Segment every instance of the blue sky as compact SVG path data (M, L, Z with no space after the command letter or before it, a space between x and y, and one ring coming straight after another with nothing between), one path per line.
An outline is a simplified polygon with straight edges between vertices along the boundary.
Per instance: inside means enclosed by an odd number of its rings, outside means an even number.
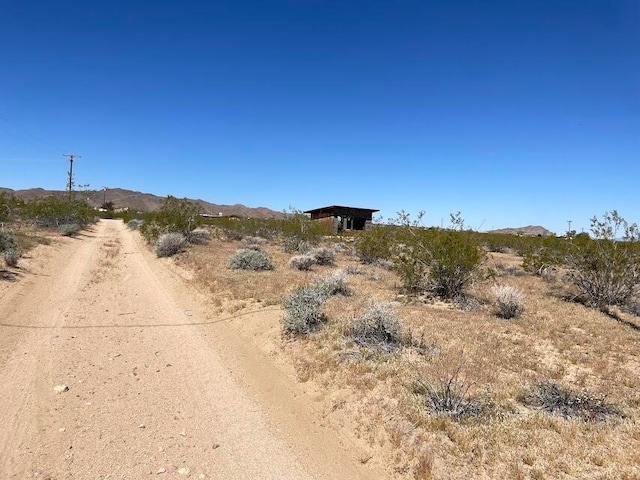
M482 229L539 224L562 233L571 219L575 229L587 228L589 217L615 208L630 221L640 221L638 178L640 167L640 4L637 0L521 1L353 1L289 0L180 1L2 2L0 29L0 185L15 189L37 187L64 189L68 164L62 153L71 152L83 155L74 165L76 183L198 198L217 203L307 209L335 203L381 209L385 219L400 211L427 211L425 224L437 224L451 212L461 211L469 226Z

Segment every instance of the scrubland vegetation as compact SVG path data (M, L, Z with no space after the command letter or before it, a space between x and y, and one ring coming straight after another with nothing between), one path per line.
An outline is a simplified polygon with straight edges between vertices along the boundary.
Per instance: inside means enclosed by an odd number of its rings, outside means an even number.
M637 478L640 474L640 438L638 425L640 404L640 353L637 348L640 322L637 316L640 251L634 225L629 225L615 211L593 219L591 235L541 238L471 232L455 214L449 229L425 228L403 213L392 225L378 226L357 235L328 236L306 218L273 221L224 219L210 222L211 241L194 247L179 262L194 272L194 281L209 293L219 312L281 304L279 346L283 358L293 368L299 381L328 395L327 417L351 421L359 437L402 478ZM267 254L273 269L234 269L230 263L240 250ZM273 330L266 327L251 334L268 343Z
M18 267L23 254L38 243L47 243L50 237L55 235L70 236L78 234L81 230L97 220L96 211L84 202L56 196L26 202L14 196L0 193L0 253L3 257L5 265L12 268ZM5 271L2 278L8 278Z
M130 228L139 230L160 257L179 254L175 263L193 272L193 281L208 293L219 313L279 306L278 335L264 323L253 334L261 345L276 342L280 358L311 391L325 392L326 404L323 413L329 421L349 422L375 458L381 459L401 478L577 478L627 479L640 478L640 353L637 346L640 333L640 238L636 225L627 223L616 211L592 219L590 233L542 238L500 234L483 234L465 229L460 215L453 215L448 229L423 228L419 220L400 213L393 223L353 235L330 236L324 227L296 211L281 220L202 219L197 204L169 197L159 212L144 215L120 214ZM87 227L94 219L94 211L81 203L54 198L28 203L0 196L0 250L8 269L20 264L20 254L36 241L28 229L37 228L58 235Z

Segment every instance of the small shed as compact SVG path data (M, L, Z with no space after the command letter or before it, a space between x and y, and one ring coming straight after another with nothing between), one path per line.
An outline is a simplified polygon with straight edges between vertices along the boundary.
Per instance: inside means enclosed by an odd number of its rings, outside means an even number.
M324 222L330 224L335 232L358 230L366 230L372 227L372 217L374 212L378 212L378 209L371 209L343 206L338 206L334 205L306 211L303 213L310 214L312 220Z

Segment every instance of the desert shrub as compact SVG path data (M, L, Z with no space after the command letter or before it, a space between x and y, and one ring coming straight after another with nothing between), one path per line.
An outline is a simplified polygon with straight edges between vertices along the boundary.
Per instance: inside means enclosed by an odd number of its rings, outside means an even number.
M450 368L443 368L441 373L430 378L417 378L414 385L414 393L423 400L427 409L433 413L445 415L458 419L465 417L480 415L486 411L487 406L471 398L469 392L473 384L462 377L461 373L463 365L462 361Z
M458 296L453 299L453 303L460 309L467 312L479 311L482 307L482 302L475 297L470 295L463 294Z
M289 261L289 266L294 269L302 271L306 271L310 270L312 266L316 263L316 259L312 256L308 254L301 255L297 255L292 257Z
M324 247L318 247L310 250L308 254L313 257L318 265L333 265L335 261L335 252L331 249Z
M96 219L96 211L84 201L70 200L65 197L52 195L47 197L31 201L25 204L22 210L25 218L32 220L37 226L47 228L56 228L62 225L69 224L77 224L82 227L94 222Z
M501 318L510 319L519 316L523 308L522 302L524 297L522 293L515 287L506 285L494 285L492 288L495 298L497 306L497 313Z
M5 222L10 220L19 212L23 209L25 202L19 198L12 194L9 194L5 192L0 192L0 222Z
M398 348L402 343L403 328L401 320L397 316L393 307L390 303L372 300L361 314L353 319L349 328L349 333L355 342L361 345L385 351L392 351Z
M20 254L17 250L11 249L9 249L4 251L4 258L5 264L9 267L16 267L20 258Z
M640 234L636 224L629 225L616 211L606 213L601 220L594 216L591 220L591 230L594 238L584 237L576 237L571 240L564 258L565 265L570 269L569 278L579 291L579 296L589 305L603 310L613 305L624 306L634 294L640 284Z
M348 275L359 275L363 273L358 267L352 265L348 265L345 269L345 273Z
M473 274L478 267L483 257L481 250L471 236L465 232L449 230L434 235L428 245L429 270L428 274L429 288L439 296L448 299L453 299L462 295L465 288L471 282Z
M155 252L158 257L169 257L180 253L186 244L186 238L180 233L173 232L160 235L156 241L155 246Z
M619 411L614 405L607 403L605 397L596 396L584 390L579 392L550 381L543 381L533 385L529 392L525 393L520 399L526 404L538 408L550 414L557 415L567 418L578 418L586 421L603 420L610 416L619 415Z
M251 246L256 246L254 245L263 246L265 245L269 242L265 238L257 236L252 236L251 235L243 237L241 242L244 247L248 248Z
M638 296L634 296L630 298L629 299L623 308L626 312L630 313L636 316L640 316L640 297Z
M60 234L64 236L71 236L75 235L80 232L81 228L82 227L78 224L60 224L57 229Z
M209 242L211 238L211 234L210 231L204 228L196 228L188 233L186 237L188 243L201 245Z
M316 329L325 319L323 308L327 299L327 294L321 287L308 285L300 287L284 297L282 303L284 311L281 321L283 332L290 335L307 334Z
M319 279L316 284L326 292L328 296L339 295L349 296L351 292L348 286L348 278L346 272L342 270L335 270L330 272Z
M137 230L144 222L143 220L139 219L132 219L127 222L127 227L132 230Z
M281 243L284 253L290 253L299 252L304 253L308 252L312 246L308 241L296 236L287 236L282 239Z
M202 217L200 216L201 206L194 202L187 199L179 199L169 195L164 201L163 205L160 210L150 215L148 220L140 226L140 230L144 237L150 242L155 242L163 233L181 233L186 239L192 230L202 223Z
M17 247L16 241L12 235L4 231L0 231L0 252L11 250L15 250Z
M262 270L272 270L274 267L270 257L266 252L262 251L247 249L239 249L233 254L229 260L229 264L232 269L251 270L257 271Z
M393 269L398 275L402 283L402 290L408 293L421 293L427 289L427 275L429 271L429 262L427 248L423 239L416 237L414 241L409 244L402 244L396 249L396 253L393 259ZM385 259L379 259L374 263L384 268Z
M356 251L359 258L363 263L374 263L378 260L389 260L392 255L392 249L395 242L394 227L384 226L376 226L364 232L358 239L356 243Z
M293 238L305 242L310 245L316 245L321 240L323 236L329 235L333 232L331 226L323 223L314 221L308 216L299 210L291 207L285 214L285 218L278 221L277 228L280 235L284 238Z
M410 221L408 213L400 212L396 221L395 239L397 243L392 249L394 268L401 280L403 290L412 293L421 293L427 290L445 299L451 300L461 296L463 291L470 282L483 257L483 252L472 232L462 231L464 223L459 213L451 215L451 229L446 230L436 229L426 229L420 226L422 211L416 221Z
M540 243L530 245L523 254L523 266L524 270L538 276L542 276L551 268L563 263L563 258L568 245L569 239L549 237L544 239Z

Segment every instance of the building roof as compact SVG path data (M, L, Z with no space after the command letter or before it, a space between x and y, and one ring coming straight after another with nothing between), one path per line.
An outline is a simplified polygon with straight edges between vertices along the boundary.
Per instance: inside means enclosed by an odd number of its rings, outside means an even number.
M345 210L356 210L371 213L381 211L378 209L372 209L356 207L332 205L333 206L328 206L314 209L310 210L304 211L304 213L313 213L326 211Z

